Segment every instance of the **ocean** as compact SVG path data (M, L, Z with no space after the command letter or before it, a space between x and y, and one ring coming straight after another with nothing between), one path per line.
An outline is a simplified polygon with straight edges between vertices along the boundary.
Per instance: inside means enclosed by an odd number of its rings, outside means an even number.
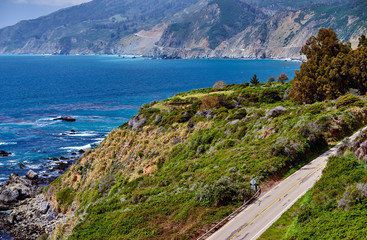
M256 73L262 83L272 76L277 77L280 73L285 73L292 79L301 64L297 62L272 60L160 60L111 56L49 56L27 55L0 55L0 150L12 153L7 157L0 157L0 183L4 183L8 178L9 174L13 172L24 176L29 169L36 171L41 177L57 176L59 172L53 169L61 161L78 156L79 151L97 146L110 131L120 126L136 114L142 104L170 97L177 93L193 89L211 87L217 80L222 80L228 84L249 82L251 77ZM76 122L69 122L53 119L68 116L75 118Z

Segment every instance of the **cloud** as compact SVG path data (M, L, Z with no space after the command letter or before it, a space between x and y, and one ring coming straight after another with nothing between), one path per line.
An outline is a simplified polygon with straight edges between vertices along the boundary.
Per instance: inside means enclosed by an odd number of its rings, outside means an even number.
M11 0L15 3L20 4L35 4L40 5L57 6L67 6L76 5L87 2L92 1L90 0Z

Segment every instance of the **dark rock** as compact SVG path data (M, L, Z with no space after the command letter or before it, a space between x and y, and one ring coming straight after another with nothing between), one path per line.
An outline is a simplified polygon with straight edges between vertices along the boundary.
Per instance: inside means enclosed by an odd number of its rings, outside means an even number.
M25 185L23 186L31 187L33 185L31 181L25 178L21 177L14 173L12 173L9 177L9 179L7 181L5 186L8 186L16 184Z
M0 151L0 156L7 157L11 155L12 153L1 150Z
M78 152L81 154L82 154L86 152L82 149L81 148Z
M18 164L19 168L23 168L22 169L26 167L23 163L18 163L17 166Z
M48 160L56 161L60 161L59 160L58 158L48 158Z
M73 122L77 120L73 118L68 116L69 117L59 117L52 120L60 120L69 122Z
M212 114L211 110L201 110L203 111L198 111L196 115L198 117L202 116L206 118L208 120L215 118L217 116L214 114Z
M38 174L32 170L29 170L26 175L27 178L31 180L35 180L38 179Z
M18 201L20 195L18 190L16 189L11 188L7 188L2 191L1 190L0 197L0 202L4 204L5 205L9 205Z
M132 118L128 121L128 126L134 128L132 129L137 130L139 129L145 124L147 120L145 118L141 119L137 116Z
M67 158L63 156L62 157L61 155L60 160L67 160L69 158Z
M52 170L59 170L63 172L66 171L71 164L71 162L61 162L57 163L57 166L53 167Z

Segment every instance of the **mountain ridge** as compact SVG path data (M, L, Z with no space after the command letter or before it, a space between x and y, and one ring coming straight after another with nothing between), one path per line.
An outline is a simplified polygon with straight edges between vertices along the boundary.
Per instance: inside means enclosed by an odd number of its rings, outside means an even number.
M350 41L354 47L360 35L367 33L367 16L366 12L367 4L362 0L350 0L345 2L337 0L326 1L322 0L312 1L300 1L294 4L290 1L279 2L272 0L194 0L184 1L180 0L160 1L156 2L139 0L135 1L95 0L84 4L60 10L54 13L33 20L23 21L13 26L0 29L0 54L79 54L88 55L103 54L126 55L139 55L157 58L293 58L300 59L299 50L309 37L317 33L319 28L333 28L344 42Z

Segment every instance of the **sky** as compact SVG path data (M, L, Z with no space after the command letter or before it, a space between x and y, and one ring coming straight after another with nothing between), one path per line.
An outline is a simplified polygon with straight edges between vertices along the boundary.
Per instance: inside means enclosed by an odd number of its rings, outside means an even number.
M58 10L64 8L90 1L92 0L0 0L0 28L13 25L17 23L22 20L27 20L37 18L48 14Z

